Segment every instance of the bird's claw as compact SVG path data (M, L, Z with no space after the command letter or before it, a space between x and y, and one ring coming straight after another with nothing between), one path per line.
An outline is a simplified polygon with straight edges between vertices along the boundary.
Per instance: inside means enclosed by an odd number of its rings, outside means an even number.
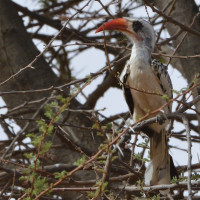
M166 116L162 114L158 114L156 117L156 123L159 123L157 124L162 125L164 122L165 124Z

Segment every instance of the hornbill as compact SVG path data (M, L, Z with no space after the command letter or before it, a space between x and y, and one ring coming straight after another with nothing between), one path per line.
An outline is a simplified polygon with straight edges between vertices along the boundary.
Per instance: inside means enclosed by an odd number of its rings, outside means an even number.
M133 44L132 51L130 58L124 69L123 86L124 95L130 111L133 116L133 119L136 123L140 118L153 111L157 110L159 111L148 117L148 118L156 116L161 112L159 108L168 102L166 100L172 98L172 83L167 71L167 67L158 61L156 60L151 61L151 53L153 52L155 45L155 33L153 27L146 21L142 19L130 18L119 18L110 21L97 28L96 33L105 30L115 30L120 31L128 37ZM166 120L164 123L153 123L142 130L150 139L150 163L145 172L144 176L146 185L169 184L173 176L178 176L172 158L169 154L168 149L168 144L166 136L166 127L168 123ZM167 114L171 112L172 104L169 104L162 109L162 111ZM161 193L165 194L169 191L164 191ZM167 95L167 99L162 95Z

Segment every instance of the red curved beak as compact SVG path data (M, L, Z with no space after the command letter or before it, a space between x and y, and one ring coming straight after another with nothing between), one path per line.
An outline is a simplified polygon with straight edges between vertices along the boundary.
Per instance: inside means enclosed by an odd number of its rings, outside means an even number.
M100 31L107 30L115 30L124 31L128 31L128 25L127 20L122 18L117 18L119 19L115 19L108 22L104 24L97 29L95 33L102 32Z
M112 20L104 24L97 29L95 33L102 32L100 31L107 30L116 30L127 33L133 36L136 40L141 41L142 41L142 39L136 32L129 28L130 25L129 24L128 20L123 18L118 18L113 20Z

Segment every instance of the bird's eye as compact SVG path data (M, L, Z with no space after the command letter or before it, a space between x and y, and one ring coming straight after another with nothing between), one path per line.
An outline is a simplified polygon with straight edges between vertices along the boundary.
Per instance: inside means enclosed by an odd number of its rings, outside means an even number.
M137 32L142 29L143 26L141 22L137 21L135 21L132 23L132 27L135 32Z

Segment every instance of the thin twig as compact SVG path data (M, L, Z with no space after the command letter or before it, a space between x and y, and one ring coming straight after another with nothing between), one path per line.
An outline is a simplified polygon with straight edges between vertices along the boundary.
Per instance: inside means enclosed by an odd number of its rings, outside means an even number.
M157 185L145 187L142 188L144 191L148 191L148 192L161 190L168 189L186 188L187 188L187 184L189 183L186 182L181 182L177 184L158 185ZM124 188L125 191L135 192L139 192L141 191L141 187L139 186L138 186L132 185L134 186L129 186L123 187L125 186L112 187L112 188L117 190L120 189ZM191 181L191 185L193 188L198 187L197 190L199 190L200 182L200 180L196 181L192 180L194 181Z
M151 7L152 10L160 15L160 16L164 17L167 21L172 23L178 26L183 30L191 33L199 37L200 37L200 32L188 27L188 26L185 25L177 21L173 18L166 15L162 12L157 9L150 3L148 2L150 1L144 0L143 0L145 3L146 4L150 7Z
M190 133L189 122L185 115L183 115L182 118L184 126L185 126L187 139L188 151L188 166L187 170L188 174L187 184L188 188L188 200L192 200L192 193L191 178L192 174L191 170L192 156L191 147L192 149L191 137Z

